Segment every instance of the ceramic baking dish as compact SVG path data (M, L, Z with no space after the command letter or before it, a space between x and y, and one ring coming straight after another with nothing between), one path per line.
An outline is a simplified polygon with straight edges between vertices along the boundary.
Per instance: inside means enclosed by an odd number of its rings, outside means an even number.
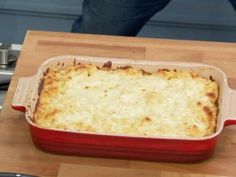
M30 130L34 144L43 151L60 154L88 156L113 158L134 159L154 161L181 162L196 162L204 160L210 157L214 151L217 142L218 136L222 131L225 126L229 125L236 124L236 91L228 87L226 75L219 69L215 67L207 65L194 63L164 62L140 60L117 59L113 58L105 58L81 56L59 56L48 60L40 66L37 74L31 77L26 77L20 78L12 102L12 107L16 110L24 111L26 119L29 124ZM193 71L206 78L212 78L218 83L220 88L219 103L219 109L216 132L211 136L200 138L180 138L158 137L132 136L122 135L103 134L88 132L81 132L43 128L35 124L32 118L37 104L38 96L38 92L40 89L40 82L48 67L64 67L70 65L75 65L78 63L91 63L101 67L106 61L111 61L113 67L129 65L134 67L141 68L148 71L153 71L161 68Z

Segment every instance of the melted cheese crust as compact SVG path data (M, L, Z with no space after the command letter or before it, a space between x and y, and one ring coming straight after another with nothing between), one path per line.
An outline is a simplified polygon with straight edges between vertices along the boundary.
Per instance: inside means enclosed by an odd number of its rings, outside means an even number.
M210 135L214 133L216 125L218 92L218 87L216 82L199 76L195 73L187 71L168 70L164 69L150 73L143 70L130 67L124 67L113 69L107 67L99 68L93 65L87 64L80 64L77 66L73 66L62 69L50 68L43 78L42 88L34 118L35 123L42 127L69 130L114 134L150 136L185 137L202 137Z

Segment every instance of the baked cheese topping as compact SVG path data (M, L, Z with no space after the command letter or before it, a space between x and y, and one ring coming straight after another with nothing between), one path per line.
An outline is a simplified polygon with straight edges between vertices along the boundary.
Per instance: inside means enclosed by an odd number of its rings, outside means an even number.
M199 76L191 71L180 71L163 69L152 73L130 67L123 67L112 69L106 66L99 68L93 65L87 64L78 64L80 65L67 67L63 69L52 68L48 70L43 79L42 88L34 118L35 123L42 127L78 131L125 135L177 137L202 137L210 135L214 133L216 125L216 120L218 109L216 103L218 99L218 87L216 82Z

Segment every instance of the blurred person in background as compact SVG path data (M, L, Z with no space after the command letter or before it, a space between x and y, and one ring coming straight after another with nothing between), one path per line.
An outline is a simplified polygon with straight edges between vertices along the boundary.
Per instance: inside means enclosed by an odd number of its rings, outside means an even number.
M83 11L82 16L77 19L74 23L72 27L72 32L84 33L99 34L115 35L132 36L136 36L143 26L148 22L151 17L163 9L172 0L83 0ZM229 0L229 1L236 11L236 0ZM214 1L211 2L214 3Z

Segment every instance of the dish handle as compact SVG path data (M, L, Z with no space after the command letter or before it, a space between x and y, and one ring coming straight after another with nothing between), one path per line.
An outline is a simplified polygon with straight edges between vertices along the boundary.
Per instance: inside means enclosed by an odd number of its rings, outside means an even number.
M230 88L228 94L228 100L227 104L228 102L227 106L228 105L226 113L226 118L224 123L224 127L225 126L236 124L236 90Z
M14 94L12 102L12 108L19 111L25 112L26 110L27 101L29 100L29 96L32 95L28 93L32 93L33 89L32 88L34 84L33 83L35 79L34 75L33 77L21 77L18 82L15 93Z

